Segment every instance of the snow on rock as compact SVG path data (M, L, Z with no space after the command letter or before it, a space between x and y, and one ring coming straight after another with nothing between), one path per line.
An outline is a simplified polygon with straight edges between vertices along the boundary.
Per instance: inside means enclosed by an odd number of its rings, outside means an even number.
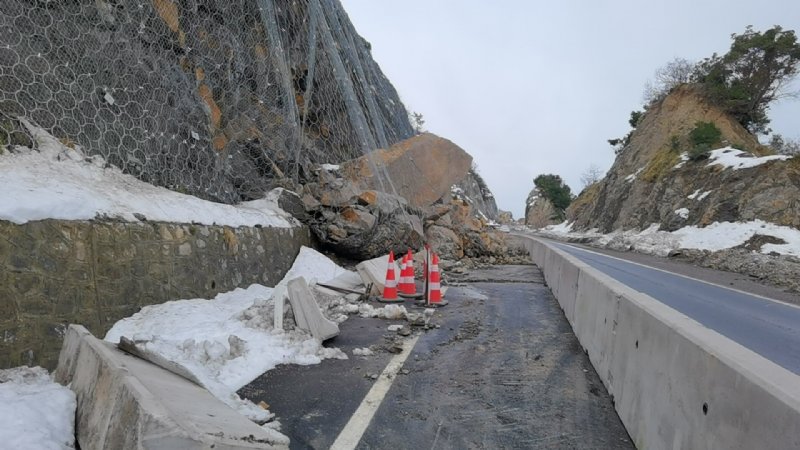
M731 168L735 170L739 169L755 167L770 161L779 160L786 160L791 157L787 155L774 155L759 157L755 157L750 153L730 147L726 147L720 149L714 150L709 153L709 158L710 162L707 166L711 166L718 165L724 168Z
M79 146L69 148L40 128L25 123L37 143L38 151L20 147L0 155L0 183L3 187L4 202L0 202L0 219L20 224L41 219L88 220L102 216L133 222L140 221L135 215L141 215L150 221L181 223L196 223L208 225L292 227L296 226L295 220L278 206L273 197L232 205L214 203L143 182L115 167L108 167L100 156L86 157Z
M678 169L684 166L689 160L690 159L687 152L684 152L680 154L680 162L673 167L673 169Z
M700 201L701 201L706 197L712 192L711 190L700 193L701 189L698 189L688 196L686 197L689 199Z
M629 182L633 182L643 170L645 168L638 168L634 173L629 175L625 177L625 181L631 183Z
M680 208L674 211L674 213L683 219L687 219L689 215L690 211L687 208L683 207L685 208Z
M54 382L46 370L40 367L22 367L0 370L0 447L11 449L61 449L74 448L74 421L76 406L76 395L69 389Z
M323 164L319 167L323 170L328 171L336 171L340 170L340 166L339 165L331 164Z

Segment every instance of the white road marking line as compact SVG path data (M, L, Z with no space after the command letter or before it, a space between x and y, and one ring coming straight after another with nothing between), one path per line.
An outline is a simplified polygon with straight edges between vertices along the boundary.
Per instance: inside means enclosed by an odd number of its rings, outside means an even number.
M700 279L645 264L598 252L574 245L561 242L557 243L576 250L624 262L630 264L662 272L719 288L758 298L782 305L800 309L800 305L798 305L784 301L749 292ZM727 272L736 275L744 275L739 273Z
M346 450L355 449L391 386L393 382L421 335L419 334L403 343L403 351L391 359L362 402L330 448L332 450Z

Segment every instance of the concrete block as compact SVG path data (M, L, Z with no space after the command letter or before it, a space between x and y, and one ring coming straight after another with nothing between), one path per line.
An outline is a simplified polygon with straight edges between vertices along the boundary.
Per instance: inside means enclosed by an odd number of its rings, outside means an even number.
M287 449L287 445L277 443L275 433L260 427L221 402L201 387L181 377L148 362L120 351L114 345L95 338L82 326L71 324L67 331L55 376L56 381L69 386L77 395L76 434L81 448L85 450L114 448L119 449Z
M383 256L369 260L363 261L356 266L356 270L361 277L364 284L372 284L372 290L369 295L382 296L384 288L388 264L388 254ZM395 260L395 279L399 281L399 266Z
M287 285L288 295L298 327L309 331L313 337L323 341L339 335L339 329L337 324L326 319L322 314L313 294L306 281L302 276L289 281Z

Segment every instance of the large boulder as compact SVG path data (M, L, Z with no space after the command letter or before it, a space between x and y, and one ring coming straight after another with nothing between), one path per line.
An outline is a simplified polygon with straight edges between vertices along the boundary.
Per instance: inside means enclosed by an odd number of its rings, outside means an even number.
M363 190L376 190L395 193L407 200L410 206L420 208L428 206L450 194L452 186L465 178L471 169L472 157L462 149L450 141L429 133L424 133L400 142L386 149L379 149L359 158L342 164L341 171L344 177Z
M463 244L462 240L452 229L437 225L433 225L426 228L425 233L426 241L431 243L432 247L442 258L456 260L463 258L464 254Z
M322 245L344 256L362 260L376 257L392 251L399 253L405 252L408 248L420 248L423 243L423 230L422 221L401 197L383 192L371 190L360 191L351 181L338 178L329 178L325 174L323 182L306 185L303 197L308 219L306 223Z

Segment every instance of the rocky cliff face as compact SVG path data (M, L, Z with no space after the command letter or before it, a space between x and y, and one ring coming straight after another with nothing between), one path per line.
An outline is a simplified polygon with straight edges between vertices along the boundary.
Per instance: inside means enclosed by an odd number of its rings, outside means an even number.
M498 209L493 195L483 179L474 169L470 169L465 177L455 185L453 190L471 205L477 215L488 220L496 221L498 217Z
M524 224L530 227L537 228L541 228L558 223L558 215L555 207L550 200L542 196L538 188L534 188L529 194L526 201L526 207L525 211Z
M234 202L262 196L265 190L277 183L302 182L313 163L333 163L350 159L377 148L385 148L414 134L405 110L394 89L370 55L370 45L358 35L338 0L178 0L40 2L33 0L3 0L0 5L0 146L13 141L15 118L24 117L70 145L81 145L88 154L98 154L124 171L149 182L217 201Z
M596 228L604 232L620 229L646 228L653 223L661 224L661 229L674 230L689 225L705 226L716 221L731 221L760 219L782 225L800 227L800 159L755 159L768 153L750 134L733 119L709 103L692 86L684 86L677 89L661 102L651 106L604 179L584 190L567 211L568 220L575 222L576 229ZM725 153L718 152L710 159L688 160L689 133L698 121L713 122L722 133L722 146L730 146ZM724 160L733 161L743 167L737 168L718 163Z

